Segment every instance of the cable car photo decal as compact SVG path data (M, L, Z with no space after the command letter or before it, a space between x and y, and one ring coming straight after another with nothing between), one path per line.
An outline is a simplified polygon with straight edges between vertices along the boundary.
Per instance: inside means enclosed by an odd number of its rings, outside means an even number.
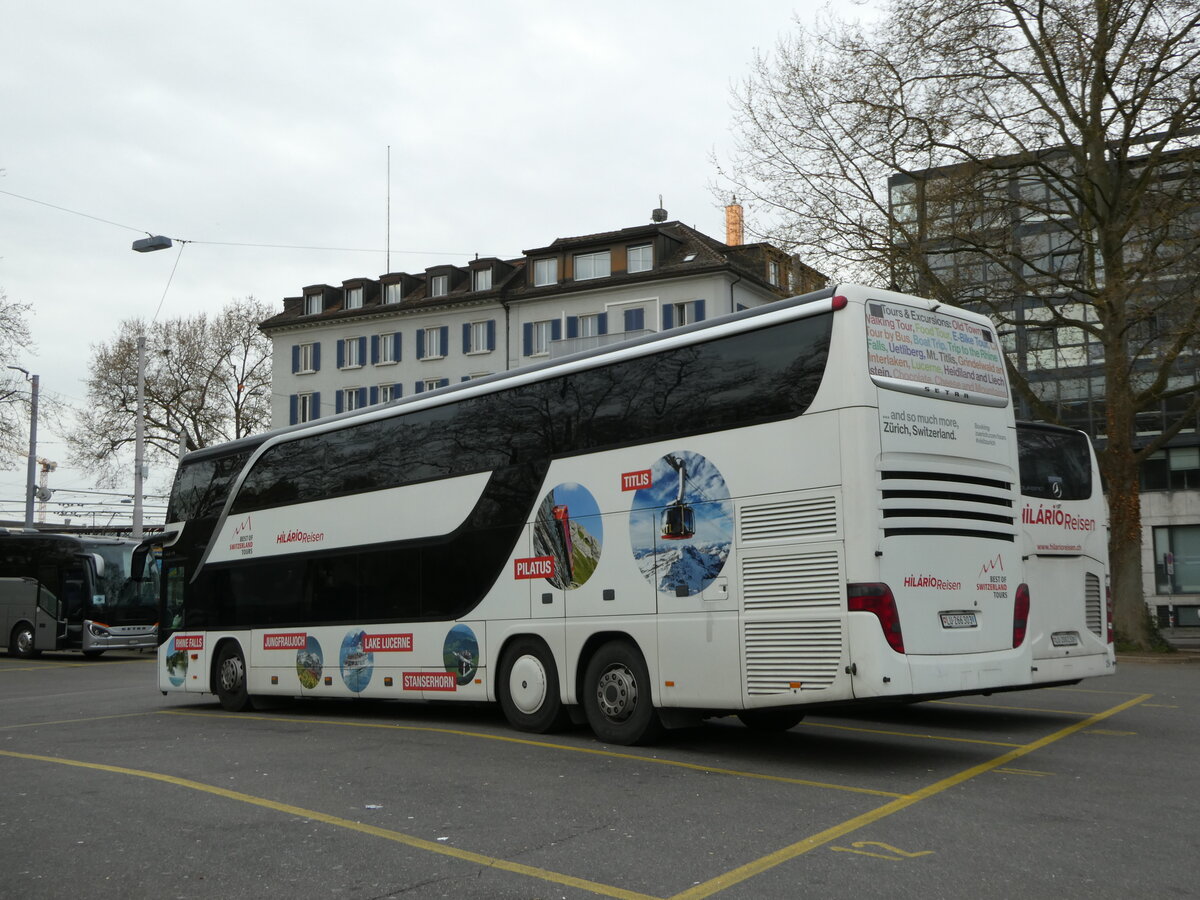
M678 596L690 596L701 593L721 572L729 555L734 531L733 506L725 480L715 465L702 455L691 451L678 451L663 456L652 465L649 486L634 492L630 520L630 538L635 561L643 575L658 592Z

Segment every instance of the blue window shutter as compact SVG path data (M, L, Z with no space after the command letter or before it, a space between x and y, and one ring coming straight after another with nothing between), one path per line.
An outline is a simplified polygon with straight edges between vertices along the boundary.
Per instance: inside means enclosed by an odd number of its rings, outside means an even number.
M337 343L337 366L339 370L345 367L345 341L340 339Z
M320 351L321 345L318 341L313 344L313 371L320 371Z
M486 329L487 349L489 351L495 351L496 335L496 324L495 320L488 320Z
M362 337L358 338L359 343L358 358L360 364L365 364L365 360L367 359L367 340L366 335Z
M578 338L578 317L574 316L568 316L566 320L566 337L569 339Z
M522 327L523 355L528 356L532 354L533 348L533 323L524 323Z
M289 424L296 425L298 420L298 396L294 394L289 396Z
M367 387L358 388L358 407L360 408L367 405L368 397Z
M343 410L343 391L339 390L335 394L335 413L341 413Z
M551 341L557 341L562 339L562 323L560 319L554 319L551 324Z
M313 392L312 395L311 405L312 417L314 419L319 418L320 414L320 392Z
M448 386L450 382L449 383L449 378L443 378L438 381L437 385L439 388Z
M402 348L401 333L396 331L393 336L394 345L393 352L393 359L398 362L401 360L401 352Z
M748 307L740 303L739 302L736 306L737 311L743 311L747 309L748 309Z
M369 390L369 405L376 405L379 401L379 390L377 386L371 386Z
M403 396L403 387L401 383L393 383L393 391L392 396L394 400Z
M470 375L464 375L460 377L460 382L466 382L471 380L471 379Z
M674 327L673 316L673 306L670 304L664 304L662 308L662 329L667 330Z
M424 329L418 329L416 333L416 351L417 359L420 360L425 358L425 350Z
M442 326L440 329L440 343L442 355L447 357L449 354L449 326Z
M379 362L379 335L372 335L370 339L371 343L371 364L376 366Z
M598 316L598 333L603 335L608 333L608 313L600 313Z
M705 299L699 299L695 301L695 318L697 322L705 320Z
M300 366L300 345L292 345L292 359L291 370L292 374L296 374L299 370Z
M415 383L414 393L420 393L424 391L424 380L418 380Z
M464 354L471 352L471 323L464 323L462 327L462 349Z
M624 311L624 331L629 332L644 330L644 311L641 307L636 309L628 309Z

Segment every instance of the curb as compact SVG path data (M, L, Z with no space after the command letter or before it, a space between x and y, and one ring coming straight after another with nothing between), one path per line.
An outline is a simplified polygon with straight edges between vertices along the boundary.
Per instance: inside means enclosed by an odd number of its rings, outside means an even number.
M1118 664L1125 663L1152 664L1168 664L1183 665L1200 663L1200 651L1190 650L1178 650L1173 653L1149 654L1117 654L1116 659Z

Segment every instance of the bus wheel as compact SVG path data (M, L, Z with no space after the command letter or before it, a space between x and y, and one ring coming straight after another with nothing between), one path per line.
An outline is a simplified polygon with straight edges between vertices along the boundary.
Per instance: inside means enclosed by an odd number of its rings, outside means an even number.
M627 641L619 640L602 645L588 663L584 680L583 703L590 726L600 741L625 745L653 743L662 733L663 726L652 704L648 671L641 653Z
M737 714L742 723L748 728L755 731L766 733L781 733L789 730L803 720L805 714L789 709L752 709Z
M246 666L242 652L236 642L230 641L223 645L219 655L216 667L216 692L222 706L225 710L237 712L248 710L253 708L248 691Z
M557 671L553 657L547 646L538 639L526 637L516 640L505 653L498 676L497 690L502 708L509 723L518 730L540 733L545 733L561 729L570 720L561 700Z
M23 659L32 659L40 655L40 651L34 648L34 632L31 624L23 622L15 627L10 637L9 655L15 657Z

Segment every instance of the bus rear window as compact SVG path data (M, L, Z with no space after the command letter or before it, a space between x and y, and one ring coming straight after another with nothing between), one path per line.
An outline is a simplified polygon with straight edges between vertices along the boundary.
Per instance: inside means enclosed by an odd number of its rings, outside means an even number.
M992 328L947 314L880 300L869 300L866 305L866 329L869 371L875 383L882 387L996 406L1007 405L1009 398L1004 362L999 344Z
M1075 431L1018 426L1018 439L1021 492L1026 497L1062 501L1072 501L1090 499L1093 490L1091 460L1088 439L1083 433Z

